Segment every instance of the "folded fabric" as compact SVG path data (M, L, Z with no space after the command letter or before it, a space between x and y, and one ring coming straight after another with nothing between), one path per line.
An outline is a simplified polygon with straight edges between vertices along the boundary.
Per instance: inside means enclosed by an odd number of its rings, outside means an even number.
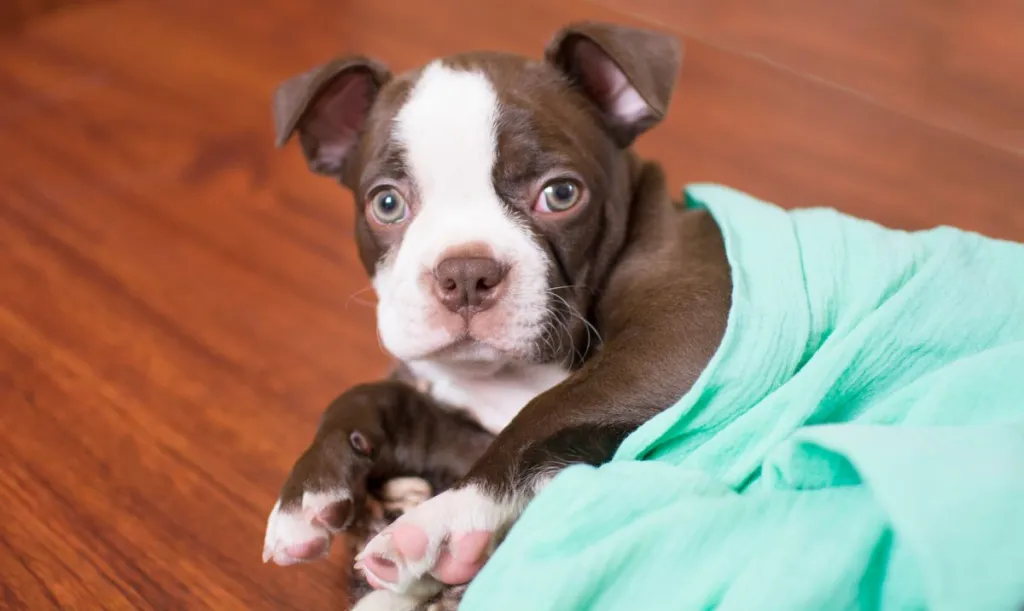
M786 210L718 185L694 185L686 190L687 206L708 208L722 229L733 274L733 304L723 344L695 386L678 403L628 436L611 462L599 468L576 466L563 471L531 504L466 593L462 611L671 610L1019 610L1024 608L1024 246L945 227L921 232L898 232L827 209Z

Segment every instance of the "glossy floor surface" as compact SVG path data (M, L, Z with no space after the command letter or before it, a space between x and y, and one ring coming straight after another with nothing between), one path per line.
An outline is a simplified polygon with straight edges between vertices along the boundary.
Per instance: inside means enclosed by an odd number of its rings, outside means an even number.
M386 361L378 349L368 286L351 242L351 201L336 185L307 173L296 149L273 149L268 98L277 82L334 56L356 51L380 57L398 71L447 52L494 47L537 55L551 32L568 19L589 18L662 26L685 37L687 56L668 122L640 142L642 151L663 161L673 182L720 181L789 207L826 205L905 229L953 224L999 237L1024 239L1024 4L1014 0L863 2L701 0L411 1L351 0L102 0L69 5L7 24L0 39L0 609L344 609L346 558L286 569L261 565L263 526L283 476L310 436L321 408L342 388L381 375Z

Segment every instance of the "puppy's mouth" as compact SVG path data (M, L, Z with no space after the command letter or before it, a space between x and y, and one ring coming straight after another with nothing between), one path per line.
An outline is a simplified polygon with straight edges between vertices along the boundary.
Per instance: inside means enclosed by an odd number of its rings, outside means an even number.
M513 358L518 358L523 355L510 354L506 351L501 350L486 340L473 337L469 332L465 331L448 344L429 353L424 358L432 360L456 362L469 366L476 364L483 367L496 362L500 362Z
M523 363L543 363L555 357L555 350L570 343L560 336L562 326L552 307L538 299L524 299L514 293L485 311L451 310L431 301L404 304L405 308L386 309L379 330L383 344L392 355L404 361L432 361L472 367L514 362ZM527 296L533 297L544 291L538 291Z

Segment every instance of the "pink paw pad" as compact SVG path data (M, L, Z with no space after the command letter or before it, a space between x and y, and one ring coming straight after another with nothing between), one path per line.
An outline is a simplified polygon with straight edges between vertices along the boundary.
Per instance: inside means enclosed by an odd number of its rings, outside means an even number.
M486 551L492 536L491 531L472 531L455 535L441 547L436 560L428 571L435 578L445 584L455 585L467 583L480 571L486 560ZM423 561L428 551L429 537L423 529L411 524L396 524L388 533L392 553L407 564L417 564ZM396 584L401 578L400 569L397 562L377 554L367 554L361 561L371 586L379 589L385 586L381 583Z
M441 582L451 585L457 585L469 582L482 568L487 558L485 553L493 535L490 531L472 531L456 537L448 549L442 551L432 573Z
M327 537L322 537L308 541L289 546L284 550L288 557L300 561L305 561L319 558L325 555L329 548L329 541Z

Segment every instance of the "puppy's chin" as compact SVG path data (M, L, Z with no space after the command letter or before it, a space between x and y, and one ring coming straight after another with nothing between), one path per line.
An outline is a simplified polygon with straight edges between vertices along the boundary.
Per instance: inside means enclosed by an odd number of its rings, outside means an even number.
M535 361L541 356L540 333L514 333L510 330L488 329L488 333L479 332L473 323L439 337L438 328L424 329L422 336L413 330L405 337L402 346L385 346L391 354L402 361L429 361L485 370L489 368L500 369L503 365L515 362L526 363Z
M491 368L499 369L510 362L532 362L540 353L534 348L532 342L516 342L501 338L494 340L475 338L468 333L454 338L449 342L432 349L420 351L416 353L394 354L397 358L407 361L430 361L455 365L471 369L478 368L485 370Z
M431 360L464 364L470 366L477 363L483 366L492 363L505 361L509 358L508 354L485 342L469 338L461 339L442 349L430 355Z

